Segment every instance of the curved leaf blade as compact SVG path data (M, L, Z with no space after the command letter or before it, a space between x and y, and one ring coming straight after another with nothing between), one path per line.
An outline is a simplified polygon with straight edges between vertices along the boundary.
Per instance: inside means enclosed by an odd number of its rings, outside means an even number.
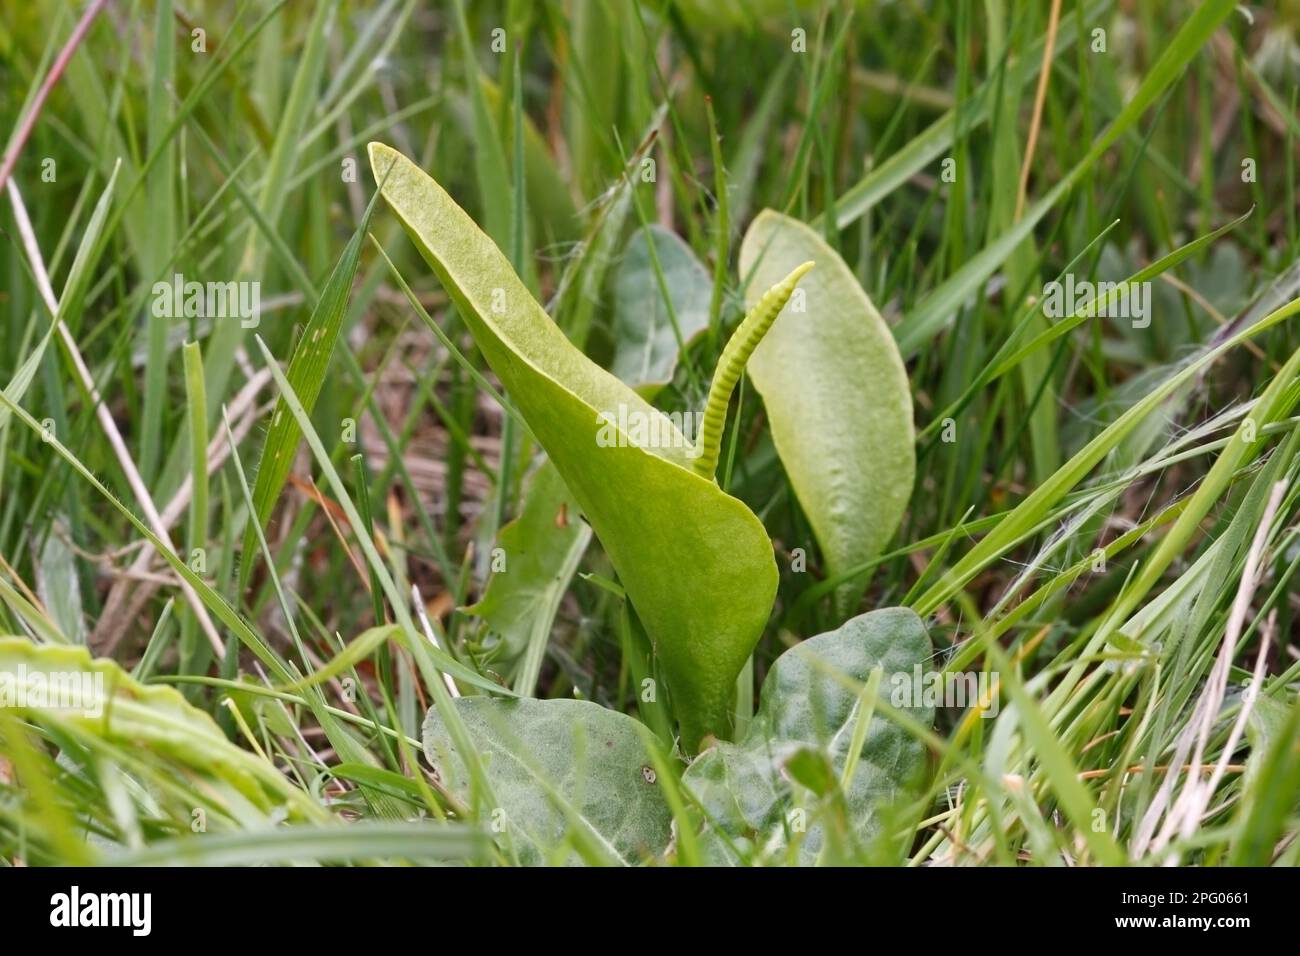
M764 399L776 449L824 554L831 576L869 561L879 553L893 535L910 498L915 470L912 400L904 364L890 330L840 256L810 226L767 209L752 222L740 247L740 271L748 280L746 299L752 305L767 288L802 262L814 259L819 266L800 281L806 297L804 314L788 304L751 357L748 368L753 383ZM837 603L845 615L866 587L864 582L837 590Z
M668 418L574 347L528 292L496 245L432 178L391 147L370 144L371 165L384 196L458 308L482 352L566 482L608 554L652 640L670 686L685 748L694 749L705 734L728 735L731 720L730 701L735 681L766 623L776 591L777 574L770 542L760 521L745 505L686 467L695 449Z
M195 773L231 786L262 810L284 803L311 817L320 815L273 765L230 742L212 717L191 704L173 687L141 684L110 659L93 659L85 647L36 645L20 637L0 636L0 707L14 707L22 717L40 726L53 726L79 737L97 739L112 745L147 750Z

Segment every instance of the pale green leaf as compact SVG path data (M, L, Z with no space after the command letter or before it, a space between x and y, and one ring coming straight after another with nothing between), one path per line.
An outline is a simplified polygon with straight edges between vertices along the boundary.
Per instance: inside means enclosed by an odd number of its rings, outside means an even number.
M82 738L96 738L110 744L144 750L169 759L190 772L212 777L236 788L246 798L264 809L287 800L304 808L310 806L274 765L231 743L211 717L189 704L179 692L169 687L140 684L111 660L93 659L84 647L37 645L18 637L0 637L0 707L16 707L19 715L39 726L52 726Z
M66 519L60 516L46 537L41 549L36 575L38 595L61 633L77 644L85 644L87 635L80 584L77 572L74 550L70 547Z
M808 225L768 209L753 220L740 249L740 271L747 280L747 301L752 305L770 285L809 259L818 265L799 282L805 301L793 298L750 358L749 375L764 400L776 449L825 557L830 577L876 557L894 534L911 495L915 466L912 402L906 371L890 330L842 259ZM846 616L866 585L862 582L839 589L837 599Z
M692 749L706 732L726 736L731 718L729 703L735 680L763 629L772 606L777 578L771 544L761 523L747 507L686 467L693 449L669 419L575 348L532 297L498 248L436 182L392 148L371 143L370 160L384 195L452 298L486 358L569 487L610 558L653 643L668 680L685 747ZM616 422L623 413L651 427L657 440L635 446Z

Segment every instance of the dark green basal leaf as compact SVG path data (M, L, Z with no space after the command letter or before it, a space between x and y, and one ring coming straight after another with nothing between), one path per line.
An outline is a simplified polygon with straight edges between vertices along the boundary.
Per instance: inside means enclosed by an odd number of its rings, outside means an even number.
M623 381L649 396L671 380L682 346L708 326L713 281L687 244L672 232L660 226L654 225L635 234L627 245L616 279L614 324L615 346L612 371ZM651 255L652 244L663 279L662 288ZM667 289L672 315L665 304L663 286Z
M466 697L455 701L500 807L487 808L494 828L511 844L523 864L598 862L636 864L661 852L670 840L671 813L657 784L645 741L648 736L633 718L590 702L569 699L505 701L486 697ZM423 731L423 749L447 786L465 802L471 801L468 772L435 708L428 712ZM586 847L581 854L574 845Z
M774 444L823 553L831 577L875 558L894 534L912 493L915 465L912 401L906 371L891 332L843 260L817 233L802 222L767 209L753 221L742 243L739 259L741 275L748 281L746 299L751 305L772 285L805 260L815 260L818 266L799 282L805 296L802 312L796 299L787 305L749 361L749 375L764 400ZM860 598L866 583L861 579L836 590L838 612L846 617Z
M689 469L694 448L668 418L574 347L535 301L497 247L439 185L400 153L380 143L370 144L371 164L384 196L460 311L482 352L565 481L605 549L651 639L668 681L684 747L691 752L706 733L729 736L734 683L767 622L776 591L777 575L771 544L760 521L745 505ZM648 442L636 433L656 432Z
M925 775L926 755L923 746L895 723L877 713L871 717L851 780L842 792L837 784L843 775L861 705L860 689L878 665L884 673L876 697L888 703L892 674L911 680L917 664L925 668L932 648L922 621L908 608L891 608L859 615L832 631L810 638L778 657L762 686L760 708L745 738L737 743L720 742L700 755L685 772L682 782L706 812L700 845L712 863L739 863L731 845L747 851L781 852L798 840L797 861L812 864L825 844L824 821L837 812L843 813L849 835L859 848L865 848L881 833L881 812L914 791ZM924 727L933 724L934 710L919 700L905 710Z

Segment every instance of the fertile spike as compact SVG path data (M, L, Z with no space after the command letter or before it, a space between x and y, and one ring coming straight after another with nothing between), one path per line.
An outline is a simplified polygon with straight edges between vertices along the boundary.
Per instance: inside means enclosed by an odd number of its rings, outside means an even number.
M769 289L746 315L727 343L716 367L709 391L699 439L699 453L693 464L694 471L702 477L714 479L727 410L732 393L740 375L754 350L761 341L793 293L800 278L815 266L811 260L795 268L786 278Z

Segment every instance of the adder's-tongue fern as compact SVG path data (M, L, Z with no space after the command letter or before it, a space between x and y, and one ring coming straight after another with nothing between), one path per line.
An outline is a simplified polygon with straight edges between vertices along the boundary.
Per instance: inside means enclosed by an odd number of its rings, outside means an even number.
M730 398L740 375L754 350L761 341L792 294L799 279L813 267L814 263L810 261L799 265L783 280L769 289L746 315L727 343L719 360L710 386L699 440L700 452L692 464L695 472L705 478L714 479L720 450L721 440Z

